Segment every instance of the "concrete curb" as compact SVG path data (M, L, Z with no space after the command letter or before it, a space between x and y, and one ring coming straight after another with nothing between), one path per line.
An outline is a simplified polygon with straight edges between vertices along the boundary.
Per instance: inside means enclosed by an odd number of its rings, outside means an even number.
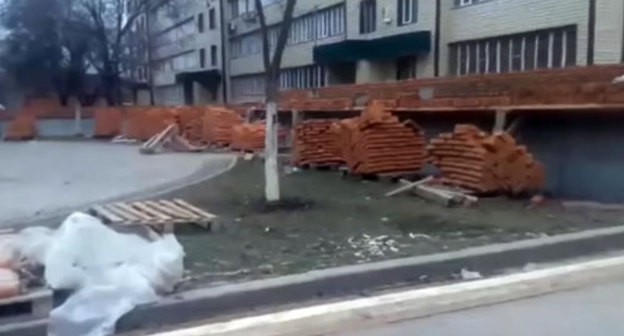
M247 282L185 292L164 299L157 304L139 307L121 319L118 324L118 332L125 332L169 326L230 315L262 308L322 299L359 295L378 289L393 287L421 285L451 279L463 268L489 276L499 274L510 268L521 268L530 263L549 263L624 250L624 226L620 226L536 239L472 248L452 252L323 270L271 279ZM0 329L0 336L17 335L42 335L46 333L45 325L37 322Z
M479 272L484 275L491 276L510 268L520 268L530 263L545 263L590 256L624 249L624 226L616 227L530 240L465 249L459 251L323 270L271 279L254 281L186 292L163 300L158 304L137 309L123 318L118 325L119 331L130 331L139 329L178 324L196 320L208 319L265 307L296 303L319 299L342 297L352 295L362 295L369 291L382 288L417 285L442 281L451 279L464 268Z
M3 222L5 226L19 229L27 226L49 226L49 222L56 222L60 223L59 219L65 217L72 212L82 209L86 209L92 205L122 201L128 201L148 197L146 196L155 197L188 187L189 186L209 180L227 172L235 167L238 161L238 156L231 155L230 162L225 164L225 168L219 170L213 173L207 174L210 165L205 161L195 172L188 175L160 185L155 186L142 190L115 197L103 199L74 206L51 211L39 216L34 216L11 219Z
M581 287L624 278L624 256L612 258L493 278L479 281L407 291L373 297L315 306L276 313L239 319L227 322L211 324L168 332L155 334L151 336L244 336L249 335L260 336L315 335L335 333L353 328L362 329L454 311L516 300L560 291L576 289Z

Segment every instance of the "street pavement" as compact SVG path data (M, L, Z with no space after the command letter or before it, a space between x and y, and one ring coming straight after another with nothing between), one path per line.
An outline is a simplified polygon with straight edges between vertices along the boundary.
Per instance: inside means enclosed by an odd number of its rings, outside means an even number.
M98 202L145 193L162 191L181 183L200 172L202 176L209 176L226 170L234 160L233 156L217 154L195 154L169 153L154 155L141 155L137 146L95 142L48 142L35 141L18 143L0 143L0 227L19 226L31 221L89 205Z
M541 297L430 317L407 322L383 326L373 329L343 333L335 336L458 336L468 335L489 336L554 336L558 335L573 336L624 336L624 282L599 286L575 291L559 293Z

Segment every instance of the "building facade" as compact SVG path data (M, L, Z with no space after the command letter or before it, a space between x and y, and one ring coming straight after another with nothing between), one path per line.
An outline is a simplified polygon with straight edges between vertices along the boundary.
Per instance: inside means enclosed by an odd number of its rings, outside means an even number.
M222 37L222 18L220 0L177 0L172 2L159 1L156 5L152 5L146 13L137 18L133 27L135 34L142 43L137 43L138 49L135 53L142 61L142 65L136 65L134 75L135 81L142 83L136 93L138 104L149 104L151 100L150 88L153 88L153 100L156 105L190 105L220 102L224 101L224 83Z
M297 3L289 40L284 54L280 83L281 89L310 88L340 84L392 81L404 79L505 72L595 64L619 63L623 61L624 50L624 2L608 0L328 0L301 1ZM225 60L228 74L227 89L230 102L257 101L263 99L264 88L261 32L253 0L223 0L226 17ZM270 43L275 43L284 7L284 0L266 0L264 9L270 29L269 34Z

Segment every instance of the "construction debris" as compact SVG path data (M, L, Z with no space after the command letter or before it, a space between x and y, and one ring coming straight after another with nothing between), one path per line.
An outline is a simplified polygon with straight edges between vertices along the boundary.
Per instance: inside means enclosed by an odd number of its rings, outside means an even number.
M401 181L404 185L400 187L399 188L385 194L386 197L391 197L402 193L410 190L418 186L426 184L433 180L432 176L423 179L416 182Z
M153 154L167 149L176 152L200 152L206 149L206 146L200 147L192 145L189 141L180 134L180 128L176 123L168 126L165 130L154 136L141 146L140 151L143 154Z
M394 192L398 193L410 190L415 195L427 200L441 205L445 207L449 207L461 205L464 206L471 206L478 203L478 197L455 190L451 190L440 185L430 184L432 182L436 182L432 177L416 182L412 182L405 180L401 180L402 187L388 194L392 194Z
M332 131L332 125L338 121L330 119L316 120L306 121L298 125L295 130L293 149L293 164L297 166L313 165L324 166L331 166L343 164L343 162L335 135Z
M425 164L426 157L424 133L414 122L401 123L398 118L385 111L384 106L373 101L364 111L360 117L344 120L334 125L333 129L341 150L341 155L346 162L351 174L375 174L405 172L419 172Z
M432 140L428 149L434 164L441 170L444 183L451 185L463 187L481 193L502 193L519 194L537 191L543 188L545 181L544 170L542 164L535 160L526 147L517 145L513 137L507 133L499 133L492 135L483 132L473 125L457 125L453 133L445 133Z

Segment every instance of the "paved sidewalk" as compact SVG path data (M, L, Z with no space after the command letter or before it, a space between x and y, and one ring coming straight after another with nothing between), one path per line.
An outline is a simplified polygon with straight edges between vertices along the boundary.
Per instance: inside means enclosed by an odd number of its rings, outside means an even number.
M549 336L554 335L577 336L617 336L624 335L624 323L622 319L624 308L624 282L568 292L564 292L542 297L436 316L429 318L385 326L375 330L357 331L342 334L338 336L405 336L409 335L428 336L458 336L469 335L492 336Z
M226 170L234 160L233 156L221 154L189 154L171 153L149 156L139 154L138 147L133 146L94 142L28 142L24 143L0 143L0 227L21 225L25 222L42 218L78 208L97 202L123 197L155 192L186 182L194 175L209 176Z

